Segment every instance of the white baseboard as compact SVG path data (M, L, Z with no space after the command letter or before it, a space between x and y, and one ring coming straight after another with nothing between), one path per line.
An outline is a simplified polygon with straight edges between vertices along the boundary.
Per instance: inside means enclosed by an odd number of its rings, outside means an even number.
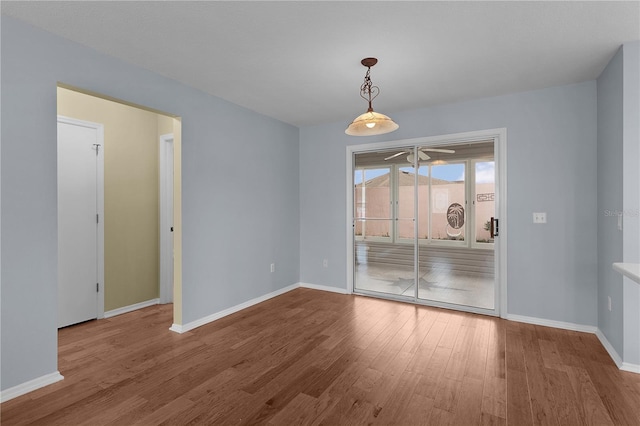
M507 314L505 319L512 321L544 326L574 331L585 332L594 334L599 329L595 326L592 326L552 320L511 314Z
M138 303L123 307L108 311L104 313L104 318L108 318L130 312L140 309L159 304L159 298L158 298Z
M623 362L621 357L614 348L599 328L595 333L599 340L606 350L618 368L622 369Z
M312 289L343 294L348 294L346 289L342 288L320 285L313 284L300 282L299 287Z
M557 328L574 331L585 332L595 334L618 368L621 370L640 374L640 365L623 362L622 358L617 352L599 328L592 326L563 322L538 318L509 314L505 317L508 320Z
M43 387L65 379L58 371L54 372L37 378L7 389L0 392L0 402L4 402Z
M170 330L178 333L184 333L201 326L244 309L272 298L293 290L299 287L298 283L291 285L267 294L250 300L202 318L183 325L173 324L170 328Z
M625 362L624 361L620 367L619 365L620 370L640 374L640 365L638 364L633 364Z
M169 329L169 330L180 334L185 332L182 325L176 324L174 323Z
M640 365L626 362L623 361L621 356L617 352L605 336L600 329L597 329L596 335L616 365L619 369L625 371L640 374Z

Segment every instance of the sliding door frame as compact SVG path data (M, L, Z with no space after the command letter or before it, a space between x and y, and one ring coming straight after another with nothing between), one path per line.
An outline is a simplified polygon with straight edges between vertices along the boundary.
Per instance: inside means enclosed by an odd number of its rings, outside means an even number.
M495 308L492 314L484 309L420 299L419 303L431 306L506 317L507 313L507 184L507 128L498 128L461 133L416 138L346 146L346 193L347 197L346 222L347 274L347 293L354 294L354 190L353 174L355 169L354 154L397 148L439 146L448 144L452 145L477 142L493 139L494 143L496 217L499 221L499 235L495 239L494 245L495 255Z

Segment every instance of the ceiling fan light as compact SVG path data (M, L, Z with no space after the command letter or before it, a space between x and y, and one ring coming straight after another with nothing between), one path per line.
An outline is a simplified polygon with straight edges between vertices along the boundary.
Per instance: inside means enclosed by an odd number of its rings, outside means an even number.
M418 157L419 161L425 161L430 159L431 157L428 156L428 155L421 151L418 151ZM410 163L414 163L415 159L415 155L412 153L410 153L407 157L407 161Z
M374 111L369 111L355 118L345 131L346 135L356 136L364 136L385 134L393 131L399 128L398 124L394 122L391 118L383 114L378 113Z

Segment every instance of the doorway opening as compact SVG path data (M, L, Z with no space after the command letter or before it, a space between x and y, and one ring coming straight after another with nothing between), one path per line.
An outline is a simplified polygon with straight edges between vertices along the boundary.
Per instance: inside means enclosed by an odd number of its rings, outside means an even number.
M91 317L70 321L68 325L92 318L110 317L159 303L173 303L174 324L181 324L181 276L180 169L181 125L179 117L59 84L58 89L58 193L67 192L82 200L89 212L91 203L104 211L90 213L93 218L83 217L70 220L69 209L60 209L63 198L59 197L59 220L66 223L65 227L59 226L59 253L70 254L58 257L69 265L59 265L59 271L72 271L68 277L59 276L58 294L60 317L67 313L69 303L77 303L77 291L89 293L88 286L98 298ZM101 171L104 177L89 184L87 177L73 177L76 169L83 167L81 161L60 163L60 147L74 145L76 150L83 151L87 145L98 145L97 152L103 164ZM60 135L61 121L80 127L104 129L101 143L92 143L86 135L80 135L75 144ZM71 236L77 239L79 235L85 235L86 248L77 250L86 254L92 244L95 254L84 255L95 258L96 268L60 245ZM104 201L96 201L92 194L80 194L75 187L92 187L102 193ZM80 264L85 265L86 276L72 276ZM77 280L76 288L70 292L62 289L73 279ZM59 176L72 176L65 183ZM81 220L86 225L82 229L77 226Z
M504 282L506 267L506 255L503 231L506 223L505 186L505 130L498 130L348 147L349 184L348 217L349 222L348 251L351 257L348 280L350 290L354 293L492 315L506 311L506 294Z

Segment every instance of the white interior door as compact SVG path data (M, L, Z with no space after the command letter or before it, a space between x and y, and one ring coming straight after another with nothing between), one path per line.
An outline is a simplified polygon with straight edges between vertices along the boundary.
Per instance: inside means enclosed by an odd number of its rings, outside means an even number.
M173 165L174 157L174 139L172 134L169 134L160 136L160 145L159 149L160 155L160 233L160 303L173 303L174 277L174 264L173 215L173 195L174 169Z
M58 182L58 327L63 327L99 317L99 301L101 282L100 278L99 257L103 254L99 247L99 223L103 220L98 215L101 205L99 186L99 177L102 142L102 130L100 125L90 127L59 117L58 122L57 148Z

